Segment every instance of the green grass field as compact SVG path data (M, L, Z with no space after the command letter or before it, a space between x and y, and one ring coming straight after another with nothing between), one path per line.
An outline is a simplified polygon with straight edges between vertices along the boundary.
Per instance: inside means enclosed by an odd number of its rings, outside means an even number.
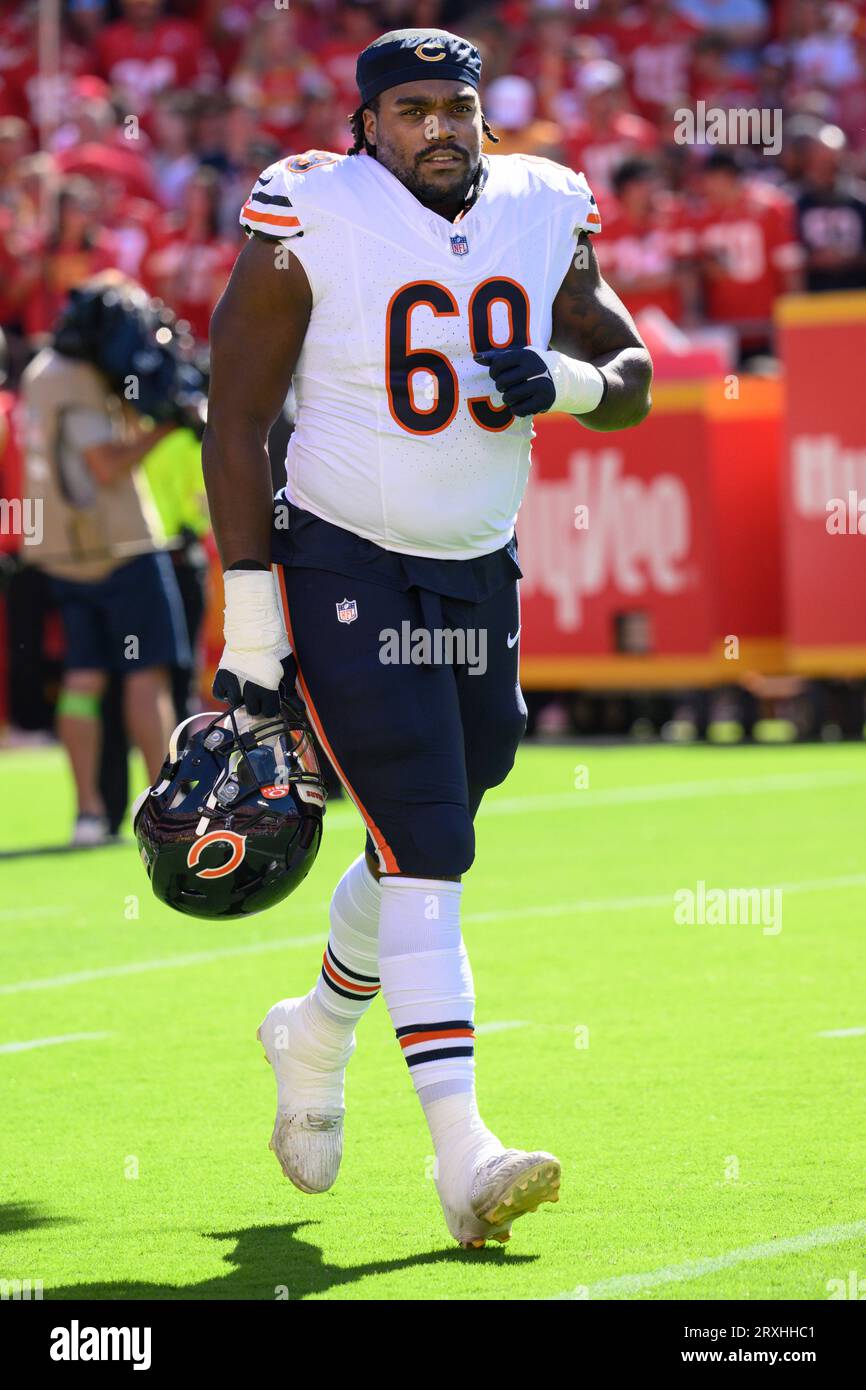
M511 1245L464 1253L448 1237L429 1172L431 1144L381 998L362 1022L347 1084L346 1152L340 1178L330 1194L307 1198L285 1181L269 1148L275 1089L254 1033L271 1002L307 991L318 974L332 885L362 844L358 819L346 801L331 804L322 851L310 878L284 908L242 924L207 926L173 914L154 900L133 846L0 862L1 1278L42 1279L45 1298L540 1299L555 1297L670 1299L826 1299L828 1280L866 1277L863 1147L866 1038L864 951L866 752L839 744L775 749L524 747L509 782L489 795L478 820L478 856L464 888L465 932L478 988L478 1090L485 1119L508 1145L551 1148L563 1161L562 1201L516 1223ZM2 753L2 848L59 842L69 831L71 792L58 752ZM751 925L677 925L672 895L703 880L709 888L782 887L782 931ZM589 787L574 788L576 766L586 767ZM76 1038L25 1050L9 1044Z

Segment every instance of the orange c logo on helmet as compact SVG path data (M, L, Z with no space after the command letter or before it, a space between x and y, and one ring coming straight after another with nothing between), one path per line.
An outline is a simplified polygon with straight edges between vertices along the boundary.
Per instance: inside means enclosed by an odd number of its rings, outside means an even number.
M189 849L187 863L190 868L195 868L204 850L208 845L225 842L231 846L232 852L227 862L219 867L200 869L195 876L207 879L222 877L232 872L242 861L245 855L245 841L246 837L235 832L226 830L211 831L196 840Z
M418 46L414 51L417 56L424 61L435 62L443 60L446 55L443 49L434 55L424 52L425 47L429 47L438 41L428 41Z

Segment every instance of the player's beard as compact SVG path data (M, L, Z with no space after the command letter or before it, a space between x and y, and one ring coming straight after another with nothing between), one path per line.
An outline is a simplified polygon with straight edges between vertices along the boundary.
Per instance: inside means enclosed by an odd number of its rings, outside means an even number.
M408 158L394 146L377 144L376 154L378 159L420 201L427 206L460 206L464 203L477 176L481 154L476 155L474 162L471 155L461 147L455 147L455 152L463 156L463 161L450 180L427 174L427 160L431 151L427 150Z

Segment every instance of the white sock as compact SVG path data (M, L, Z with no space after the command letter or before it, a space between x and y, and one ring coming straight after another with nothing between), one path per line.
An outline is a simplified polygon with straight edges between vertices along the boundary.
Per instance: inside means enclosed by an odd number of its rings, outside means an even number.
M307 1043L300 1060L323 1069L344 1064L345 1049L352 1041L357 1021L366 1011L379 991L378 962L378 933L381 892L377 881L369 869L363 852L347 869L334 891L330 906L330 931L319 979L308 995L301 1013L306 1026Z
M418 1090L433 1141L436 1158L436 1178L446 1192L452 1191L470 1169L475 1168L486 1159L503 1151L503 1146L483 1122L477 1107L474 1088L435 1096L436 1085Z
M330 906L330 932L319 980L313 992L316 1004L330 1021L338 1021L346 1031L351 1032L380 989L378 966L378 939L381 892L379 884L371 872L362 853L349 867L335 889Z
M440 1179L462 1171L503 1148L480 1119L475 1100L474 1047L474 986L468 957L462 939L459 920L461 883L385 875L380 880L379 964L383 995L428 1122L435 1149Z

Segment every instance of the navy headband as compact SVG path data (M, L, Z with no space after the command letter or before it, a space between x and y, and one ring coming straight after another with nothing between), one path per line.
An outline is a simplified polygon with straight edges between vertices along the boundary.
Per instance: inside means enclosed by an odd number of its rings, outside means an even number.
M359 56L356 67L356 79L363 105L388 88L425 78L462 80L475 89L479 86L482 60L479 51L467 41L445 30L433 29L407 29L387 32L369 45Z

